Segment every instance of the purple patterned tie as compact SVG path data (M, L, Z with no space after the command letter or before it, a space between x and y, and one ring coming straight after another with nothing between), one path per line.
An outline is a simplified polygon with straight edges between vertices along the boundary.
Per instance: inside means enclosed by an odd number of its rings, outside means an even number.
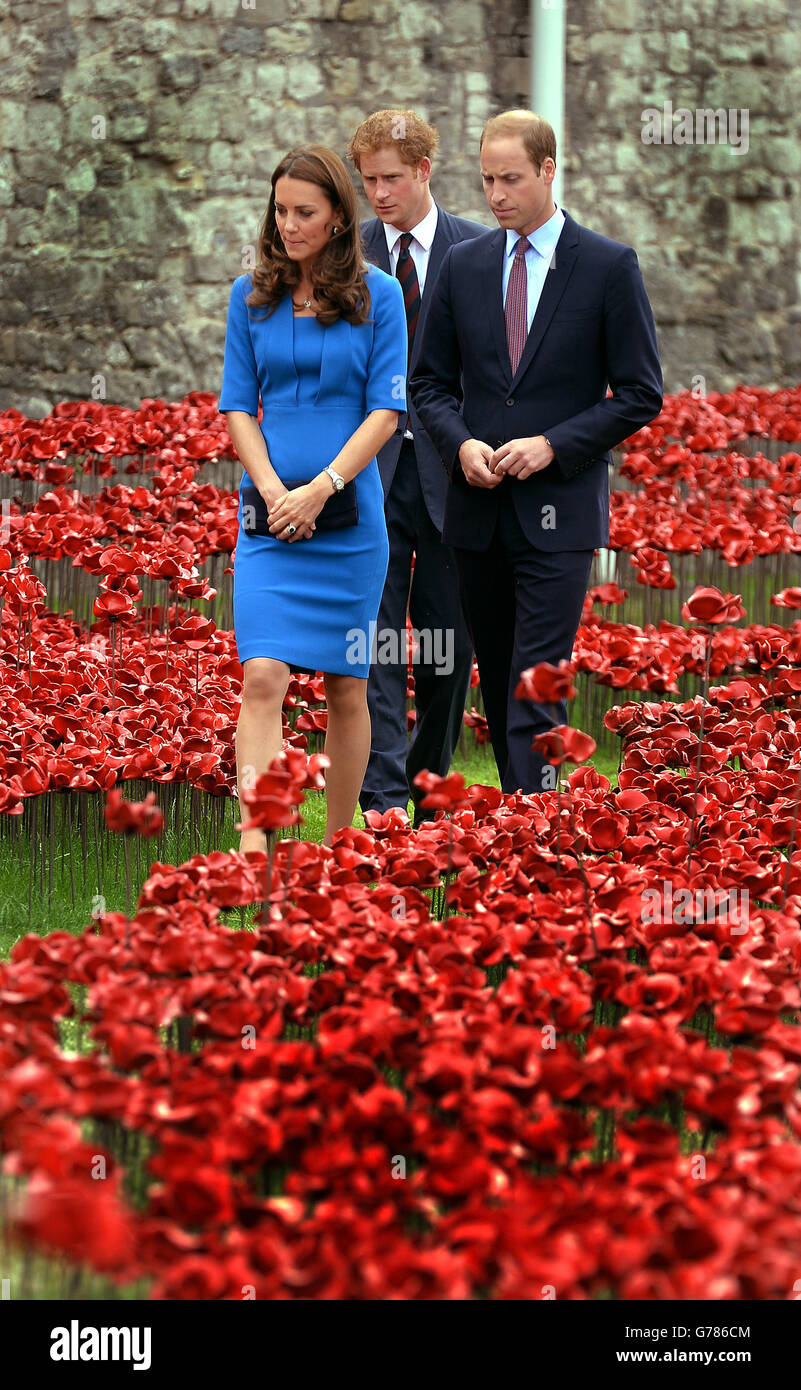
M410 252L411 234L405 231L400 238L400 249L396 271L403 293L407 318L408 352L410 357L421 301L419 285L415 264Z
M507 339L512 376L516 373L528 333L527 316L527 273L525 259L525 254L530 245L526 237L520 237L517 244L508 282L505 304L505 315Z

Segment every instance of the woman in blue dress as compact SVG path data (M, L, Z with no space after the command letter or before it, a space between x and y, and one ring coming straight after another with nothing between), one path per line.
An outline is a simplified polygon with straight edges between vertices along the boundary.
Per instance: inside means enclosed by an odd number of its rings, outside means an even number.
M405 410L407 335L405 309L399 281L363 260L356 195L343 160L324 146L309 145L287 153L272 175L270 199L259 230L257 267L234 281L230 295L219 407L244 470L239 485L254 485L269 509L269 535L244 528L241 492L234 564L234 633L244 677L236 740L238 788L246 789L282 750L282 704L292 668L323 672L328 713L325 845L339 828L351 824L370 751L370 724L365 692L375 625L388 564L384 498L375 454L397 429L398 413ZM354 479L359 520L341 529L319 529L315 523L328 498ZM241 851L266 849L263 831L242 832Z

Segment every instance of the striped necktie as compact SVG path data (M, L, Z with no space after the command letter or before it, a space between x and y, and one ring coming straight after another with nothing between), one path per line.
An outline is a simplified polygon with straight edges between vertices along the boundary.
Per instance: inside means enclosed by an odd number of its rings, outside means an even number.
M403 293L407 320L408 352L410 359L413 339L419 314L421 299L416 267L410 252L411 234L405 231L400 238L400 249L396 272Z
M525 253L531 246L526 237L520 237L517 244L508 282L505 304L505 315L507 339L512 376L516 373L528 334L527 311L528 286Z

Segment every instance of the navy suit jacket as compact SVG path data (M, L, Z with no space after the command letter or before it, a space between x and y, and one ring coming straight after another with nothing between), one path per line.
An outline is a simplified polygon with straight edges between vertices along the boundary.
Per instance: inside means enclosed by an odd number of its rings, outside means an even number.
M487 549L495 527L501 491L510 488L522 530L533 546L550 551L595 548L609 544L609 451L654 418L662 407L662 379L653 316L634 250L580 226L567 214L516 373L511 373L502 297L502 267L507 235L503 227L449 248L429 301L421 342L407 383L413 406L437 448L449 476L442 538L449 545L476 550ZM459 447L471 437L496 447L513 439L543 434L548 436L556 456L547 467L522 481L508 476L493 490L469 486L458 459Z
M421 487L429 514L438 531L442 531L448 480L437 448L428 435L412 403L409 412L399 416L397 431L376 455L386 499L392 484L405 430L410 427L414 436L414 444ZM422 333L432 292L444 255L453 244L487 234L487 228L480 224L451 215L438 206L438 214L434 238L430 250L420 308L407 375L413 370L418 358ZM361 224L365 258L391 275L392 269L383 222L377 216Z

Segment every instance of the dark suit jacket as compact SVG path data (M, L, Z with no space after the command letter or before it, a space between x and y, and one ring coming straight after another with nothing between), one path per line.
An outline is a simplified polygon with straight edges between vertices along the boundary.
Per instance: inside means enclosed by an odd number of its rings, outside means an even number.
M662 407L662 379L653 316L634 250L582 227L567 214L516 374L510 369L502 295L502 262L507 237L503 227L452 247L446 254L431 295L421 341L408 382L412 404L437 447L450 479L446 500L443 538L448 545L478 550L487 549L493 533L501 491L511 489L520 525L531 545L550 551L594 548L609 544L609 451L656 416ZM556 454L549 466L523 481L508 476L494 490L468 486L457 453L464 440L475 437L496 448L514 438L546 434Z
M412 430L422 491L429 514L438 531L442 530L448 481L437 449L428 436L412 402L408 414L399 416L398 427L394 435L376 455L385 495L388 496L396 468L404 433L408 427ZM422 334L433 287L445 253L453 244L487 234L487 228L480 224L451 215L438 206L436 230L430 251L409 367L410 374L418 359ZM361 223L365 258L391 275L392 271L383 222L377 217Z

